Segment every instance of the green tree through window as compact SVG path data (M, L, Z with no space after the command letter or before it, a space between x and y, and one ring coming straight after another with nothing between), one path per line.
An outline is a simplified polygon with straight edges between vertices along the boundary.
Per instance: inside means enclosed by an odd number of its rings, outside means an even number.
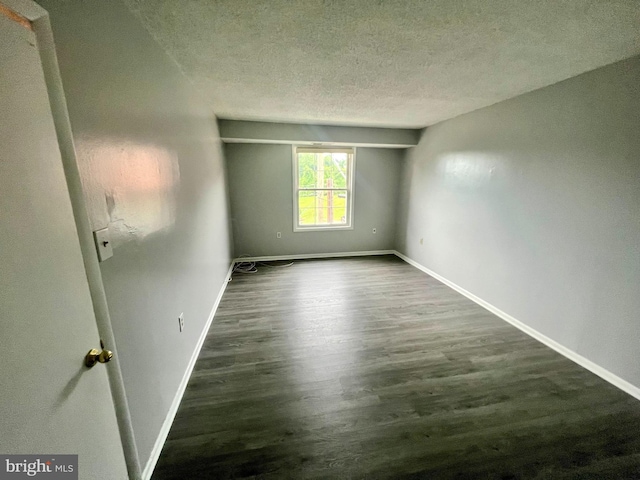
M296 230L327 228L351 228L353 159L354 155L353 149L322 149L298 147L295 151L295 161L296 181L295 192Z

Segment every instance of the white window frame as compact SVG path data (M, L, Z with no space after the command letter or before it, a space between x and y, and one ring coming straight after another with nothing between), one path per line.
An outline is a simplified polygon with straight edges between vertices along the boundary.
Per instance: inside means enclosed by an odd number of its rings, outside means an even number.
M342 230L353 230L354 226L354 220L353 215L355 174L356 170L356 147L320 147L305 145L292 145L293 185L293 232L321 231ZM347 203L346 207L347 221L347 225L322 225L304 226L299 224L299 215L298 194L300 190L312 190L299 188L298 150L314 151L321 152L343 152L351 154L351 160L348 165L347 185L346 188L335 188L335 190L347 190ZM318 190L332 190L328 188Z

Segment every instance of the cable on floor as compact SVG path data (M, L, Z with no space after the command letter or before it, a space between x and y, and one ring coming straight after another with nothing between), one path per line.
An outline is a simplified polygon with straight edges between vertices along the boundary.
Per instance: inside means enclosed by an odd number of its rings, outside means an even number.
M253 274L258 272L258 265L270 268L281 268L293 266L294 262L292 261L285 264L276 263L272 262L257 262L248 260L250 261L240 261L236 262L233 268L232 273L236 273L249 274ZM247 254L244 254L237 258L240 259L251 256ZM229 279L232 280L233 276Z
M264 262L256 262L249 260L245 262L239 261L233 266L233 270L231 272L232 277L228 279L233 281L233 274L237 272L238 273L258 273L258 265L263 267L274 268L281 268L290 267L294 262L282 263L282 261ZM243 258L250 258L249 254L244 253L238 257L238 261Z
M246 261L244 262L240 261L235 263L234 268L233 266L232 274L236 272L241 273L249 274L253 273L257 273L257 269L256 262L250 261ZM245 257L249 257L248 253L239 256L238 259Z

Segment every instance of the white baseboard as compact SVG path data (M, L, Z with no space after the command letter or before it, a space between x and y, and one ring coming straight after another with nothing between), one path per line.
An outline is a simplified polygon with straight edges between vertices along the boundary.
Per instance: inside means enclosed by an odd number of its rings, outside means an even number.
M395 251L395 255L411 265L424 272L468 298L479 305L555 351L595 374L625 392L639 400L640 400L640 388L619 377L588 359L573 351L525 324L461 287L427 268L399 252Z
M338 252L334 253L323 253L301 254L297 254L274 256L239 257L234 259L234 263L245 262L270 261L298 260L305 259L334 258L345 257L363 256L386 255L392 255L396 254L396 250L374 250L372 251Z
M225 290L233 271L234 262L232 261L223 284L215 301L206 323L202 331L183 377L162 426L148 460L142 474L142 480L149 480L156 465L172 425L193 370L197 359Z

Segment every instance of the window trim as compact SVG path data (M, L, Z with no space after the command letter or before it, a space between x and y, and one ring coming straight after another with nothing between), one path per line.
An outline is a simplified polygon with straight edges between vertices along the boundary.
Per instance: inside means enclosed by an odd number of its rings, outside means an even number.
M293 197L293 232L297 233L313 231L327 231L354 230L354 220L353 216L354 208L354 201L356 162L356 147L323 146L305 145L292 145ZM347 225L323 225L303 226L299 225L299 209L298 200L299 184L298 159L297 154L299 150L312 150L326 152L344 152L351 153L351 161L349 167L348 183L347 188L341 188L336 190L347 190ZM328 189L318 189L321 190L330 190Z

